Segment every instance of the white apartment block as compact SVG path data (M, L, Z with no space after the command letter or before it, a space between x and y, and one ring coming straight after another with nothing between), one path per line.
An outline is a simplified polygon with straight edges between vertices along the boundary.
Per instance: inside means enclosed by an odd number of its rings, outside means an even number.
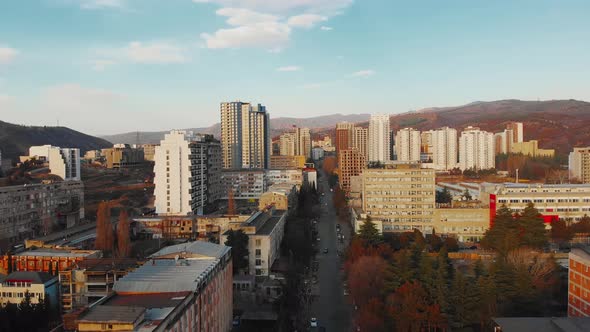
M390 117L386 114L372 114L369 121L368 138L368 162L385 162L390 160L390 138L389 134L390 130Z
M510 129L506 129L502 132L494 134L495 154L507 154L511 152L514 141L514 132Z
M459 141L459 167L461 170L472 169L477 169L475 170L495 168L495 157L494 134L485 131L481 131L480 128L468 126L461 134Z
M368 129L366 128L358 127L354 127L353 130L353 138L352 147L357 149L360 153L362 155L365 157L365 160L368 160Z
M569 155L569 174L571 180L579 181L583 183L590 183L590 147L576 147Z
M398 161L409 162L415 162L420 161L421 145L421 136L420 131L416 130L412 128L403 128L397 132L395 140L395 147Z
M269 169L265 171L265 180L268 187L278 184L282 184L287 183L297 185L298 189L302 185L303 179L302 170L298 169Z
M220 150L219 143L213 141L211 137L195 135L191 132L173 130L161 141L160 146L156 146L154 170L155 176L154 180L155 188L154 192L156 213L163 215L183 215L202 214L203 210L207 205L220 197Z
M458 149L457 148L457 130L449 127L445 127L431 131L432 152L432 158L435 170L449 170L455 168L457 164Z
M80 170L80 150L77 148L62 148L49 145L44 145L42 146L31 146L29 149L29 157L35 157L40 160L45 160L49 165L50 173L60 176L63 180L70 181L68 180L78 181L81 179Z

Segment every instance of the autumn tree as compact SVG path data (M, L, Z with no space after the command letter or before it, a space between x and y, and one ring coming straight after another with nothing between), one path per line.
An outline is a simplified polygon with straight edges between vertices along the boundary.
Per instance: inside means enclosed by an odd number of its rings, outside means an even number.
M383 318L385 316L384 309L384 305L380 298L371 298L366 304L360 307L355 321L358 328L362 331L382 332L388 331L386 328L385 322Z
M397 331L419 331L426 326L428 306L429 308L428 297L426 292L418 281L409 281L400 286L396 291L387 298L388 313L393 321Z
M335 156L328 156L324 158L323 162L322 167L324 171L328 176L333 174L337 166L337 160Z
M110 206L108 202L101 202L98 207L96 225L97 223L96 232L95 249L102 250L104 254L108 254L113 251L114 243L113 226L112 228Z
M562 244L571 241L574 235L571 228L567 227L566 223L563 219L559 219L551 223L551 239L555 242L561 245Z
M367 303L373 298L379 298L385 282L385 271L388 263L382 258L377 256L363 256L353 263L349 270L348 277L351 294L357 305L362 306Z
M586 215L584 215L578 222L572 223L569 227L570 230L574 235L580 233L590 233L590 217Z
M128 257L130 252L130 231L128 218L128 214L126 209L121 209L118 222L117 229L117 239L118 257Z
M228 203L227 214L230 215L235 215L237 214L236 210L234 194L232 189L229 189L228 192Z

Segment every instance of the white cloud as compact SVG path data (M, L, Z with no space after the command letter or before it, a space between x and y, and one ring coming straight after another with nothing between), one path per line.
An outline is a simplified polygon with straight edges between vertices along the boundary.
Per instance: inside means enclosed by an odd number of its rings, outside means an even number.
M96 9L119 8L123 8L124 6L124 0L79 0L80 7L83 9L90 9L88 10Z
M52 86L44 89L41 96L42 104L51 109L57 109L66 112L85 112L90 111L103 112L108 110L118 103L125 99L125 96L111 91L94 88L86 88L76 84L64 84L62 85Z
M116 62L112 60L93 60L91 62L93 70L98 71L104 71L106 68L116 64Z
M19 51L13 48L7 47L0 47L0 65L7 64L11 63L16 57L19 53Z
M300 71L301 69L301 67L297 66L285 66L277 68L277 71L282 72L289 72Z
M311 28L319 22L326 21L327 17L315 14L303 14L301 15L291 16L287 22L290 26L294 27L307 28Z
M166 43L152 43L132 42L125 49L125 53L128 59L134 62L141 63L166 64L167 63L182 63L187 61L184 51L179 47Z
M371 76L375 74L375 71L373 70L367 69L369 70L361 70L356 72L351 75L354 77L366 77L364 78Z
M324 31L329 31L333 30L333 28L328 26L321 26L321 27L320 29Z
M294 10L316 13L321 13L334 12L347 7L353 3L353 0L192 0L196 3L211 3L226 7L232 7L245 8L259 11L279 13L280 12L286 12Z

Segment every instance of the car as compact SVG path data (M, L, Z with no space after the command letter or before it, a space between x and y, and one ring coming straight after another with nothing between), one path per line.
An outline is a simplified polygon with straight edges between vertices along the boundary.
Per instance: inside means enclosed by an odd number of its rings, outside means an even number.
M344 296L348 296L349 294L347 289L344 289L343 294Z
M317 237L316 241L317 239L317 242L320 242L320 237Z
M310 320L310 326L313 327L318 327L318 325L317 318L313 317Z
M330 189L331 192L333 192L333 189Z
M323 253L328 253L329 252L328 248L324 248L323 251Z
M239 326L240 324L240 316L236 316L233 318L232 325L235 326Z

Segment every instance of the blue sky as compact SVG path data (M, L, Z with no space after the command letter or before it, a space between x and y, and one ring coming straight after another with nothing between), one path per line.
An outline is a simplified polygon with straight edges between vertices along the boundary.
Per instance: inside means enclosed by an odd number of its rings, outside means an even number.
M338 113L398 113L427 107L460 105L474 101L505 99L572 99L590 100L590 2L585 0L460 1L330 0L8 0L0 2L0 120L22 124L61 125L92 134L101 134L207 126L219 121L218 109L220 101L241 100L266 104L273 117L285 116L302 117Z

